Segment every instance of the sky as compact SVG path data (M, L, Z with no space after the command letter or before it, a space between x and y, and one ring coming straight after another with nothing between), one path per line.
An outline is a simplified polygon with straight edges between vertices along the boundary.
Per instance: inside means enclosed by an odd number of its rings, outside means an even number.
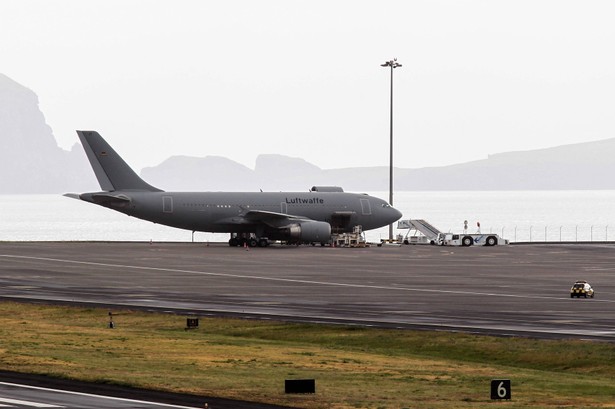
M379 65L396 57L403 66L394 70L394 161L396 167L411 168L446 165L488 158L489 154L543 148L615 137L615 2L555 0L378 1L268 0L251 1L63 0L0 0L0 71L38 94L40 107L60 147L69 150L78 140L75 129L98 130L135 169L157 165L172 155L224 156L253 169L258 154L278 154L302 158L324 169L364 166L389 166L390 69Z

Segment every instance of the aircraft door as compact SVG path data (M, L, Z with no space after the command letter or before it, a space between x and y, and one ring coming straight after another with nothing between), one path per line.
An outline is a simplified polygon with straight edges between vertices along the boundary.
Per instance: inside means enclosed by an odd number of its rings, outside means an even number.
M332 215L330 221L331 229L333 234L339 234L344 232L351 231L351 226L355 224L357 218L356 213L352 212L337 212Z
M284 214L288 214L288 207L286 202L281 202L281 213Z
M163 213L173 213L173 197L171 196L164 196L162 197L163 201Z

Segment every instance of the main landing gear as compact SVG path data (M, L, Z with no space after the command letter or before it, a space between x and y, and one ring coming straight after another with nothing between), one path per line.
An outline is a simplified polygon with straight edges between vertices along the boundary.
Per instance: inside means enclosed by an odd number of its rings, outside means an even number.
M252 247L265 247L269 245L269 240L265 237L258 238L251 234L243 234L239 235L235 233L232 233L228 243L232 247L238 247L236 246L245 247L245 246Z

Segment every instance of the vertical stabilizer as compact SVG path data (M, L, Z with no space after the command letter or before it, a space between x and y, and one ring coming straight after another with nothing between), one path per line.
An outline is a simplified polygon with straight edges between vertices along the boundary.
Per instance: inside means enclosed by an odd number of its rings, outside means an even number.
M96 131L78 131L77 132L94 172L103 191L132 190L160 192L161 190L154 187L142 180Z

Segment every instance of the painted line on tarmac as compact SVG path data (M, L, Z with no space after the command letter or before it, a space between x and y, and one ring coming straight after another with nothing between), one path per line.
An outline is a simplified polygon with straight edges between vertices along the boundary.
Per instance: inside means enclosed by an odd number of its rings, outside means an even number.
M420 291L430 293L469 295L526 299L566 300L570 297L552 297L532 295L524 295L500 293L450 290L427 289L412 287L387 286L320 281L305 280L236 274L177 269L116 264L60 259L30 256L8 255L0 255L0 257L25 260L32 260L54 262L69 264L89 265L93 266L141 270L200 275L242 279L280 282L337 287L382 290L388 290L412 292ZM610 303L615 303L615 300L610 300L598 299L591 302Z
M56 389L32 386L30 385L0 382L0 385L28 389L72 395L117 401L130 403L145 404L153 406L181 409L195 409L195 407L191 407L176 405L153 402L114 397L71 391ZM35 405L31 402L22 401L20 404L28 406L49 408L56 407L62 407L62 406L43 404L39 404ZM15 399L15 402L6 402L9 403L14 403L19 404ZM2 399L1 401L7 401L11 399Z
M33 407L40 408L62 408L63 406L48 404L30 401L14 399L0 397L0 402L5 403L11 405L17 405ZM0 404L0 406L5 407L13 407L9 406Z

